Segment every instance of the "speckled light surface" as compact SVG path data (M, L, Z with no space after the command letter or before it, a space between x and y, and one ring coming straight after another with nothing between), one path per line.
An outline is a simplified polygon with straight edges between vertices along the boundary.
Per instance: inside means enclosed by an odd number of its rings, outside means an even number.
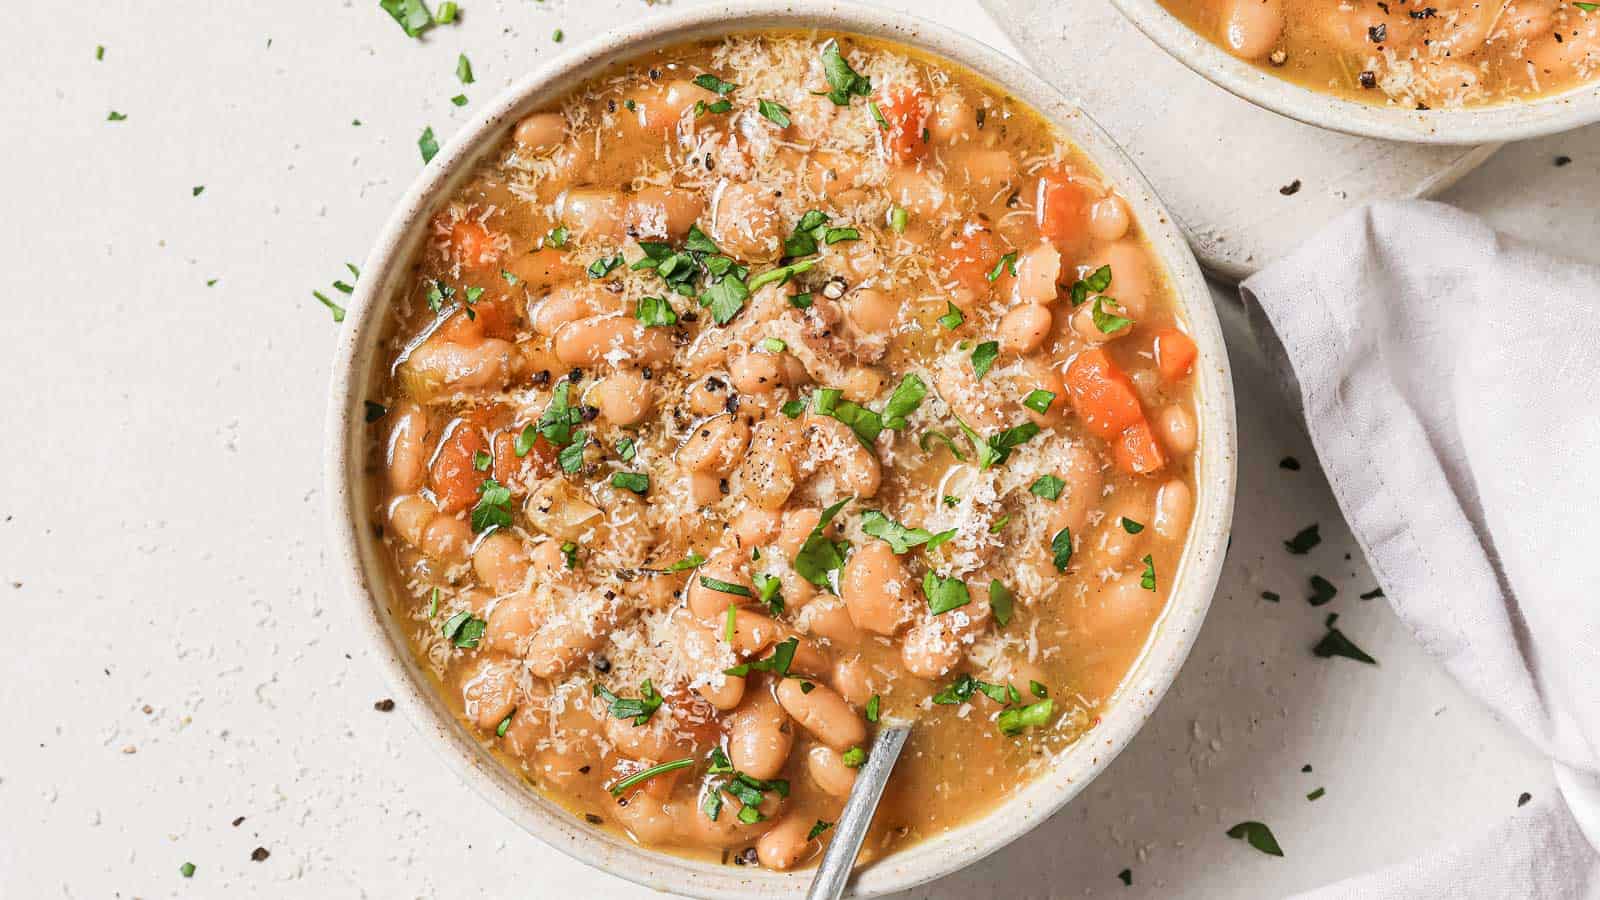
M485 98L552 52L556 27L572 42L652 10L636 0L466 0L462 23L413 43L367 0L334 5L299 0L272 5L173 3L160 8L29 3L11 11L6 33L28 35L0 59L9 93L8 188L0 251L14 290L0 310L6 464L0 472L0 592L9 614L0 645L9 662L0 692L0 884L15 897L305 897L660 896L591 870L532 840L459 785L404 720L373 708L385 689L365 650L344 635L343 598L325 558L320 463L328 357L337 327L312 297L359 260L420 164L414 140L426 124L446 138L472 109L451 106L451 95ZM1008 849L913 896L1123 897L1270 897L1400 859L1430 842L1481 829L1550 784L1544 767L1418 651L1381 602L1356 599L1373 585L1344 532L1300 430L1263 376L1231 306L1222 303L1239 393L1240 480L1234 548L1208 622L1178 683L1134 743L1069 809ZM1586 132L1508 148L1447 195L1517 234L1596 259L1600 225L1582 204L1600 182L1600 137ZM972 2L896 2L995 43L998 33ZM1381 666L1310 656L1328 610ZM1221 832L1243 818L1271 823L1287 858L1266 858ZM1317 520L1325 541L1307 557L1288 556L1280 542ZM1319 610L1304 603L1310 573L1332 579L1340 596ZM452 74L460 51L471 57L479 83L462 89ZM1305 464L1297 473L1277 467L1287 453Z

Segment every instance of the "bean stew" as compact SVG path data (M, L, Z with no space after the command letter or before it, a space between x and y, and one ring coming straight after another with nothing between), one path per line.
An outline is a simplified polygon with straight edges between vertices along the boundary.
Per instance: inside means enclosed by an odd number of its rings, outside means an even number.
M963 69L894 45L841 34L752 32L665 49L598 74L555 107L526 116L437 213L385 324L384 366L368 404L374 515L393 574L392 608L464 725L537 789L596 826L678 854L783 870L815 862L852 786L873 729L888 718L917 721L863 851L871 859L978 817L1024 786L1048 758L1089 734L1145 645L1170 593L1193 518L1198 427L1192 373L1198 357L1165 276L1124 196L1042 116Z

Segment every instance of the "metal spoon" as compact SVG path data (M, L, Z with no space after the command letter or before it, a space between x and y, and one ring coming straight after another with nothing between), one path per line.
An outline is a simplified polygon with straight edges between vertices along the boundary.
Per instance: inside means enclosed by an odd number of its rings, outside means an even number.
M910 734L910 724L884 724L879 728L870 747L866 761L858 771L854 786L842 813L833 830L833 836L816 872L807 894L807 900L838 900L843 894L860 849L891 772Z

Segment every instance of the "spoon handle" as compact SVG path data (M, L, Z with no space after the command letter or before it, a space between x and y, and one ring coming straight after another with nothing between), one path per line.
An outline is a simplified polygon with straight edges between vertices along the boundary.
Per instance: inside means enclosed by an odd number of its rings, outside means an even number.
M903 749L910 732L909 725L885 725L879 728L870 748L866 761L858 771L854 786L841 815L833 830L833 835L810 886L806 900L836 900L842 896L856 859L891 772Z

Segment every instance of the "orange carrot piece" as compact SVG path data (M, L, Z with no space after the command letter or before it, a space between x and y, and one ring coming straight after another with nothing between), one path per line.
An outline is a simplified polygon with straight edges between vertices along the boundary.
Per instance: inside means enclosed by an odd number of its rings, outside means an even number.
M1130 427L1146 420L1132 382L1103 349L1095 348L1080 352L1065 371L1065 381L1073 409L1091 433L1108 442L1113 442Z
M1049 171L1040 178L1036 208L1037 222L1040 232L1060 249L1075 247L1083 241L1087 232L1090 201L1085 187L1061 171Z
M1112 444L1113 460L1119 470L1133 474L1149 474L1163 468L1167 462L1165 454L1148 422L1142 420L1123 431Z
M987 277L1003 254L1002 246L990 228L976 221L965 224L941 253L945 275L976 295L981 296L987 295L992 286Z
M1179 381L1188 375L1198 354L1197 347L1191 338L1177 329L1166 329L1156 335L1154 341L1154 349L1159 371L1165 381Z
M873 101L884 120L877 123L882 131L883 145L892 162L913 162L925 155L928 145L924 137L927 121L932 109L932 102L926 93L916 88L898 87L879 95Z
M558 452L553 444L541 434L534 441L528 453L522 457L515 455L515 442L522 429L516 428L496 434L494 441L494 476L500 483L512 487L523 481L530 481L549 477L556 472Z
M453 514L477 503L479 486L487 476L487 472L479 472L474 465L474 455L487 449L487 444L479 429L463 421L456 424L437 451L430 468L430 483L442 513Z
M483 225L475 221L461 219L452 226L450 240L454 259L464 267L470 269L484 268L497 262L499 253L495 236Z

